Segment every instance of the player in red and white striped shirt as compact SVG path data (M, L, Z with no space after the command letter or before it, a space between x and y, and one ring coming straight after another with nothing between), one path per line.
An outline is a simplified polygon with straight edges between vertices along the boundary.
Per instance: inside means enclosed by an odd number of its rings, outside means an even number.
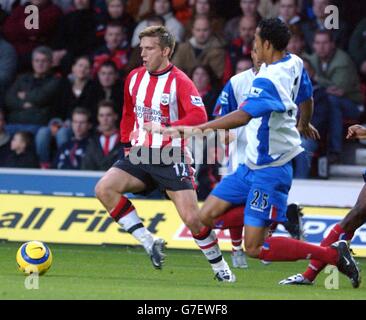
M196 242L210 263L218 281L235 282L235 277L222 256L217 240L215 232L209 228L203 226L199 220L197 198L193 184L193 171L186 160L185 143L181 138L172 138L163 136L158 133L149 133L143 128L148 124L161 127L183 125L192 126L207 122L207 115L201 98L192 81L181 71L170 63L170 59L174 51L175 41L170 32L164 26L153 26L145 29L140 35L140 44L143 66L132 71L126 79L124 91L124 98L123 115L121 123L121 141L126 148L132 147L124 159L117 161L98 183L96 187L97 198L101 201L115 221L140 242L150 256L154 267L161 268L164 258L163 250L166 243L161 239L154 239L151 234L144 226L131 202L121 194L128 192L139 193L147 193L157 188L165 192L174 203L179 214L184 223L189 227ZM166 163L167 158L163 155L174 155L171 163Z

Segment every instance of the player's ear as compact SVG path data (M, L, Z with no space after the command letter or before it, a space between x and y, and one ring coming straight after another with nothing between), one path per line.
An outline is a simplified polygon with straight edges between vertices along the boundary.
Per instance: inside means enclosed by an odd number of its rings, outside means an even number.
M163 56L166 57L170 58L171 49L169 47L165 47L162 52L163 52Z
M267 40L265 40L264 45L264 46L268 51L270 49L271 45L271 43Z

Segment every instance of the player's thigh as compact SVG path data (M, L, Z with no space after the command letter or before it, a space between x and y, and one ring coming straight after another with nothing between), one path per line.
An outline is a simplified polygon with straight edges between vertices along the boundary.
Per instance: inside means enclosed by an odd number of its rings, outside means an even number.
M232 207L232 203L229 202L219 198L211 194L206 199L204 203L199 212L199 217L201 221L204 225L213 227L214 221L215 219L225 213L228 209Z
M127 192L135 193L140 192L145 189L145 183L138 178L127 172L119 168L113 167L107 171L99 181L96 186L96 191L97 195L107 192L112 192L120 194Z
M187 189L185 190L177 190L179 191L166 190L166 192L169 197L173 202L180 216L183 221L190 229L196 233L199 233L200 227L201 225L199 221L198 211L199 211L197 196L194 190Z
M244 242L247 254L252 257L258 257L260 251L268 234L268 227L259 227L249 226L245 225L244 230Z

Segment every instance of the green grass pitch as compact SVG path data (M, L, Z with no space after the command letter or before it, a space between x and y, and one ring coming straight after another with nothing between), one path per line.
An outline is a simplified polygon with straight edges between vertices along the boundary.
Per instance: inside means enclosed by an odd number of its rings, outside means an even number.
M353 299L366 299L366 293L365 284L358 289L353 289L348 279L340 274L338 290L325 289L324 282L328 274L322 273L314 286L278 286L278 281L290 275L303 271L307 262L273 263L265 267L260 261L249 259L249 270L235 270L237 282L233 284L214 281L210 266L199 251L177 250L168 249L166 262L163 270L154 270L144 250L140 248L109 246L96 246L50 245L53 255L53 265L46 275L39 278L39 290L26 290L24 284L26 278L17 270L15 260L16 252L20 243L0 243L0 260L1 264L0 279L0 300L9 299L150 299L187 299L191 300L206 299L216 300L235 299L241 300L252 299ZM366 260L358 259L363 270L366 265ZM231 262L229 253L225 252L226 261Z

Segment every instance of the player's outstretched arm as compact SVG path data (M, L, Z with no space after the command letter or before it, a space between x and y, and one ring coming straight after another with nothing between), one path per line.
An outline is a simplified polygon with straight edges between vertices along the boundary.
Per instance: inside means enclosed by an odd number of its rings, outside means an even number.
M209 129L215 130L218 129L232 129L240 127L247 124L251 119L252 117L250 114L242 110L236 110L224 116L209 122L197 126L197 129L199 129L202 131Z
M181 137L189 138L190 136L199 135L203 133L207 130L227 129L231 129L239 127L245 125L250 121L251 117L248 113L242 110L237 110L217 119L195 126L188 126L154 127L151 123L147 123L144 125L144 129L149 132L157 133L161 133L169 136L176 137L180 136Z
M366 139L366 128L358 124L349 126L347 134L346 139Z
M219 118L202 124L197 126L189 127L184 126L176 127L172 127L172 130L178 130L181 134L190 135L198 135L205 132L207 130L227 129L232 129L240 127L247 124L251 119L251 115L246 112L242 110L236 110L224 116Z

